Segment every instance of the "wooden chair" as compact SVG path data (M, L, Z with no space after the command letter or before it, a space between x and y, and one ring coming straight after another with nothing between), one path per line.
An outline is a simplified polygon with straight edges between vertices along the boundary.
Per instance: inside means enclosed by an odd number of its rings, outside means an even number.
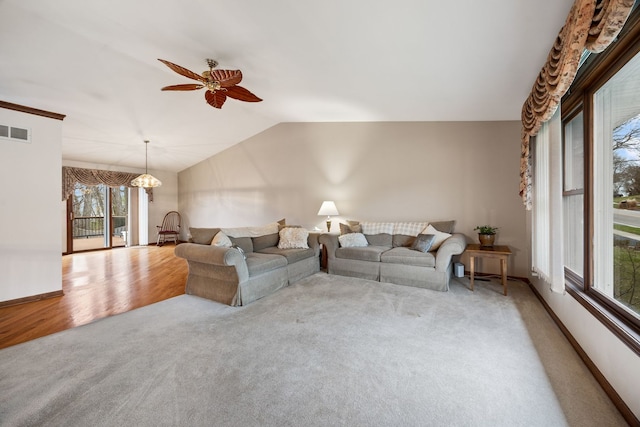
M180 214L176 211L171 211L166 214L164 218L161 226L156 226L158 230L157 243L158 246L162 246L165 242L169 241L173 241L177 246L180 228L181 218Z

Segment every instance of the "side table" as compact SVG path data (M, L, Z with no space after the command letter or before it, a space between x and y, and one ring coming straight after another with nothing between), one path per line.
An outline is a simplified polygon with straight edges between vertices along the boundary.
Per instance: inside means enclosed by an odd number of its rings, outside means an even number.
M511 254L509 247L504 245L496 245L489 247L480 246L480 244L467 244L465 251L469 256L470 270L470 288L472 292L474 289L475 257L499 259L500 261L502 284L505 297L507 294L507 262L508 258Z

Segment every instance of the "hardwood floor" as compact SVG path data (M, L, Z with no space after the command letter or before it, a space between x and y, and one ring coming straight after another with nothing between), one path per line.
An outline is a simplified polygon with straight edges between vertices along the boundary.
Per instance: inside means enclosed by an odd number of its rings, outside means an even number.
M63 296L8 307L0 308L0 349L91 322L98 319L127 311L173 297L184 293L188 268L185 260L174 256L175 245L171 244L162 247L152 246L140 246L102 251L80 253L63 256Z

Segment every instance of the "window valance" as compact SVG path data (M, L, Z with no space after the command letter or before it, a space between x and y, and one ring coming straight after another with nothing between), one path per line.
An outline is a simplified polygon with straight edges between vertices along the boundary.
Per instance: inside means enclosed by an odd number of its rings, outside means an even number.
M140 174L134 173L120 172L95 169L90 169L71 167L62 167L62 201L66 200L73 193L76 182L86 185L96 185L103 184L112 187L118 187L122 186L129 187L133 187L130 182ZM153 188L145 188L149 198L149 201L153 201Z
M529 96L523 106L522 112L521 159L520 178L520 194L527 209L531 209L531 167L529 147L530 138L537 134L542 124L552 117L562 97L568 90L575 78L581 57L585 49L595 53L603 51L616 37L624 25L633 7L634 0L576 0L548 56L547 61L540 72Z

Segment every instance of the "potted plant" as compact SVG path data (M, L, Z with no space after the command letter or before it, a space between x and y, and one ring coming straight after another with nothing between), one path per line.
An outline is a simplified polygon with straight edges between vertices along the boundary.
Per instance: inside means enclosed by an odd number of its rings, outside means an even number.
M495 239L495 235L499 227L495 227L487 225L480 226L476 226L473 230L478 231L478 236L481 246L485 247L489 247L493 246Z

